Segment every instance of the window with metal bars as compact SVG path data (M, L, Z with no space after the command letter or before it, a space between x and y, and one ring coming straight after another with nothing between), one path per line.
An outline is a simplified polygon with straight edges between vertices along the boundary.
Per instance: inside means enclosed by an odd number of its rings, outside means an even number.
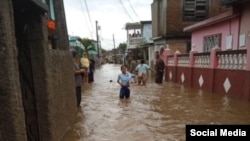
M186 21L197 21L206 19L208 15L208 0L183 0L183 20Z
M209 52L212 48L216 47L220 47L221 45L221 38L222 34L215 34L213 35L205 36L203 40L203 52Z

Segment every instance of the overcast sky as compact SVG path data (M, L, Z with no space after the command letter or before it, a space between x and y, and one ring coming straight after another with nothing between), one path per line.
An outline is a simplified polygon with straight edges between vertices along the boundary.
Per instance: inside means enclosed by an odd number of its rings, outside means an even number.
M83 38L88 38L96 40L96 21L98 21L98 25L102 28L99 30L99 34L102 48L109 50L114 48L113 41L113 33L115 38L115 44L116 48L120 43L126 43L126 31L124 28L126 23L130 22L146 21L151 20L151 5L154 0L64 0L65 11L68 30L69 35L79 36Z

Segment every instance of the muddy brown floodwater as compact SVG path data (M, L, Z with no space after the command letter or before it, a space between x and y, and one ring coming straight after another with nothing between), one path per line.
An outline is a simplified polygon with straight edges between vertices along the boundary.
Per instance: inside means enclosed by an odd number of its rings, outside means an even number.
M131 98L128 100L119 100L118 96L119 90L119 86L116 82L117 76L120 72L120 65L107 64L96 70L95 77L95 82L83 88L81 108L79 110L74 123L68 130L62 141L185 141L185 124L250 124L250 102L246 102L229 98L228 97L209 93L199 90L187 88L178 84L164 82L164 84L160 85L154 84L153 79L148 80L147 86L137 86L132 83L131 90ZM113 79L113 83L109 81Z

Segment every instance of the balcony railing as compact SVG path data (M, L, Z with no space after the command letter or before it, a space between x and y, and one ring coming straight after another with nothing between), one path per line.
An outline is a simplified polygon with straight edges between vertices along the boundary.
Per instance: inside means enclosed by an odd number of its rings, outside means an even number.
M134 48L142 44L143 44L143 37L130 37L128 40L128 48Z
M217 68L224 69L245 69L247 61L247 54L246 50L238 50L236 51L223 51L217 52L218 61L218 65Z
M189 60L189 54L179 54L178 56L177 54L178 60L178 64L176 65L184 67L188 67L190 63Z
M230 50L228 51L216 51L215 54L210 52L198 53L183 54L169 55L166 56L167 62L166 61L167 66L177 66L186 67L205 68L221 69L240 70L245 70L247 65L247 50Z
M207 68L210 66L210 53L208 52L204 53L198 53L194 54L195 62L194 63L194 67L198 67Z

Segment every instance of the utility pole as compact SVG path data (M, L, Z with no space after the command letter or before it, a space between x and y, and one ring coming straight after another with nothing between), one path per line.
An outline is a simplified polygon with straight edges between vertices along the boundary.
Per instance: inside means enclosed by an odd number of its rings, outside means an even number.
M99 41L98 28L98 21L96 21L96 33L97 45L98 55L98 59L100 59L100 54L99 49L100 51L99 46Z
M114 50L114 61L116 65L116 54L115 41L114 35L113 33L113 38Z

